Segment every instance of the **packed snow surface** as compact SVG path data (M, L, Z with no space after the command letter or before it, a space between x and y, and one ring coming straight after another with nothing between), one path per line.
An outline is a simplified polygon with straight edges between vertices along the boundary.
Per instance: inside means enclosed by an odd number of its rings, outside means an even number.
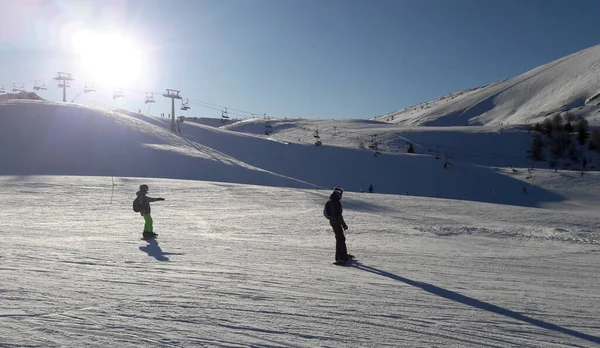
M541 169L526 171L524 147L530 136L521 126L412 128L375 121L250 120L219 128L185 121L180 134L169 131L169 120L114 109L38 101L15 100L0 103L0 279L0 346L223 347L588 347L600 345L600 287L599 173ZM349 250L358 260L347 267L333 266L335 238L321 211L334 185L346 186L343 200ZM142 182L151 186L149 195L167 200L151 204L158 240L140 240L144 220L131 210L135 193ZM376 156L368 144L374 133L383 154ZM407 142L416 146L417 154L405 154ZM376 194L357 192L373 183ZM316 127L324 144L314 147ZM268 125L274 134L263 134Z
M598 262L600 242L596 231L600 218L547 210L437 199L374 194L346 193L343 202L348 225L347 246L359 261L348 267L334 266L334 236L320 211L330 192L183 180L116 178L105 177L7 176L0 179L0 233L3 237L0 258L0 346L86 346L329 347L482 347L590 347L600 344L600 302ZM140 183L150 184L150 196L167 198L165 202L152 203L157 241L140 241L143 219L130 208Z

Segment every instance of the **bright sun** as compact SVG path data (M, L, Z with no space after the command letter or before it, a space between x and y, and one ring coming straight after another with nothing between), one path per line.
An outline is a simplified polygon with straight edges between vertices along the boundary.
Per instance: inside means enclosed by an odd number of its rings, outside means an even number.
M97 33L87 30L82 30L74 34L72 38L73 49L80 56L82 65L86 72L90 75L94 82L101 83L115 87L125 86L136 81L140 77L141 71L142 57L138 49L134 43L118 34L107 34Z

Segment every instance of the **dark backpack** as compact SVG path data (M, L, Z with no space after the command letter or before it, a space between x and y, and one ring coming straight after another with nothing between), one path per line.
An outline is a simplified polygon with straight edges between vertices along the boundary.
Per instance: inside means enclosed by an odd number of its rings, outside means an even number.
M137 197L133 202L133 211L136 212L140 212L140 203Z
M323 210L323 214L325 218L330 219L333 217L332 214L332 204L330 200L328 200L325 205Z

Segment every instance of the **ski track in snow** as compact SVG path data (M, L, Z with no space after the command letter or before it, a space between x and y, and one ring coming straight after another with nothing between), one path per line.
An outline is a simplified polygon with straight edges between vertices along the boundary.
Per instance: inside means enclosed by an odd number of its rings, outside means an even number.
M39 177L0 177L0 234L3 238L0 259L0 346L227 347L590 347L600 345L599 237L594 231L600 223L600 217L551 210L416 197L347 193L343 201L349 229L347 236L349 250L359 260L349 267L333 266L334 236L320 211L330 192L220 183L159 179L116 178L111 204L111 177ZM143 220L130 206L140 183L149 183L151 197L164 197L167 201L152 203L157 241L140 241ZM566 238L553 241L554 233ZM577 240L584 234L590 242Z

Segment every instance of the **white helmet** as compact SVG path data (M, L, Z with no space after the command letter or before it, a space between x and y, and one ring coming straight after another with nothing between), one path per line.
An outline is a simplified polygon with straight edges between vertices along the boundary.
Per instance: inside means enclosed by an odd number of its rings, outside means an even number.
M345 190L341 187L339 186L336 186L333 193L337 194L340 198L341 198L344 191Z

